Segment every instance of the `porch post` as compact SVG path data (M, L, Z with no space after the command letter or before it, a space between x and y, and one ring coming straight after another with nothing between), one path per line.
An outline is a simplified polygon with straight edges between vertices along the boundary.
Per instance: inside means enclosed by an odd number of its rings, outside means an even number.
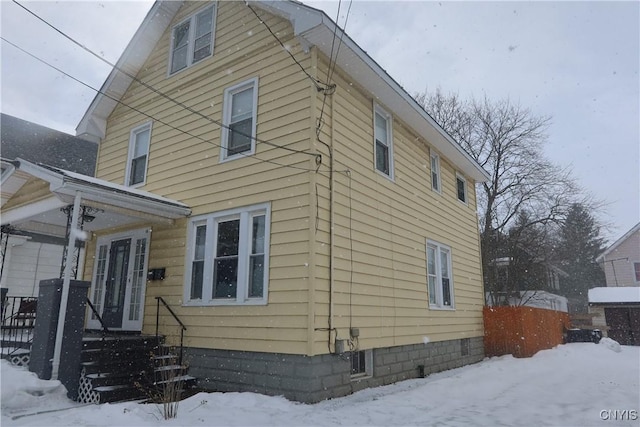
M68 302L69 292L72 270L72 262L66 262L64 271L60 307L58 318L56 335L52 368L52 374L51 379L58 379L63 336ZM67 254L73 253L79 231L77 227L80 211L81 193L76 191L72 213L71 226L67 243Z

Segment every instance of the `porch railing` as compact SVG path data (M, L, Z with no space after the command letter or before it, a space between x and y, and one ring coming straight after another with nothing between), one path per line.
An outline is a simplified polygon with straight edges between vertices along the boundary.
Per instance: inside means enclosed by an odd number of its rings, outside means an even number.
M105 324L102 318L93 304L88 297L86 300L89 307L91 311L96 318L99 322L102 328L103 332L103 334L109 333L110 332L108 328Z
M1 306L0 310L2 315L0 331L1 329L0 352L3 356L11 355L22 349L29 349L33 340L33 332L36 320L37 298L31 297L21 297L7 296L1 302Z
M186 327L171 308L161 296L156 297L157 302L156 323L156 339L159 339L159 327L160 311L160 307L161 303L168 311L173 317L181 327L180 332L180 345L179 360L179 364L182 365L183 357L183 345L184 333L187 329Z

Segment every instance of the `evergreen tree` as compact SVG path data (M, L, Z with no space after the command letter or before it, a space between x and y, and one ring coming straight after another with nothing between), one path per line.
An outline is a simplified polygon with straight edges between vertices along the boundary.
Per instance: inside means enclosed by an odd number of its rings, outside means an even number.
M572 311L587 312L588 290L605 284L605 278L604 273L600 265L596 263L596 257L604 251L604 241L600 234L600 227L598 223L584 205L576 203L571 206L566 217L559 230L558 241L556 248L556 256L562 269L570 276L564 280L561 291L569 299L572 306Z

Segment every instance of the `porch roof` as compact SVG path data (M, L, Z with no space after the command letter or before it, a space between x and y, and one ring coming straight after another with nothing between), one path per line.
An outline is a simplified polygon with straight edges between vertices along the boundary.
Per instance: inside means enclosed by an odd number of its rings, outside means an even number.
M1 220L2 225L10 224L20 229L54 235L63 235L66 227L67 215L60 209L72 204L76 193L81 192L81 205L96 209L91 222L85 222L84 230L92 231L144 222L169 223L176 219L189 216L192 210L183 203L145 191L127 187L100 179L42 164L36 164L20 159L9 161L2 159L3 166L11 166L10 171L2 176L3 195L2 200L3 210ZM45 198L41 197L15 207L4 209L5 203L27 183L32 177L48 182L50 192Z

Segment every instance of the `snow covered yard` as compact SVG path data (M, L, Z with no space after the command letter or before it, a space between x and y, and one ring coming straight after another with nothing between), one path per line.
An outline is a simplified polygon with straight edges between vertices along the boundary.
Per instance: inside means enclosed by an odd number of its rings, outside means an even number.
M365 390L347 397L309 405L291 402L281 397L271 397L250 393L200 393L180 403L177 420L164 421L157 405L142 405L135 402L81 406L67 399L58 381L42 381L30 373L2 361L1 394L2 426L40 425L45 426L263 426L403 425L478 426L640 426L640 347L620 346L605 338L600 344L578 343L563 345L541 352L529 359L516 359L510 356L487 359L481 363L389 386Z

